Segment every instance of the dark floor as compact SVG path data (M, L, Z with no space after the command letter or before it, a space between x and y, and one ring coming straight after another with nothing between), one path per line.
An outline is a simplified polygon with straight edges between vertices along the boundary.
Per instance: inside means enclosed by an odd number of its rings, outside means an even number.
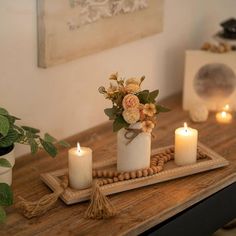
M212 236L236 236L236 228L228 230L224 229L221 229L214 233Z

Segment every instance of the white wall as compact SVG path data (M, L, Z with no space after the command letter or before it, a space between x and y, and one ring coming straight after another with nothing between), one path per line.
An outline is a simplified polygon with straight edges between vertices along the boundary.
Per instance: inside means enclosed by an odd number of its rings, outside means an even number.
M201 0L165 0L164 32L160 34L127 44L67 63L47 69L37 68L36 0L0 0L0 106L6 107L10 112L22 118L22 124L32 125L50 133L59 138L64 138L108 120L103 113L103 109L110 104L96 91L100 85L106 84L108 75L113 72L119 71L122 76L137 76L146 75L147 79L144 85L150 89L159 88L161 98L181 90L183 78L184 56L185 49L198 48L204 40L217 30L217 26L219 21L233 15L236 7L236 0L211 0L207 1ZM29 151L22 147L17 147L17 156Z

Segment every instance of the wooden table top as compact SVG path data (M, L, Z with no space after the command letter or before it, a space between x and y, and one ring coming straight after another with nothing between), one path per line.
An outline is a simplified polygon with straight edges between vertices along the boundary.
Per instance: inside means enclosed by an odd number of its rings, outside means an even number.
M8 216L6 222L0 225L0 236L20 235L18 236L30 235L104 235L136 235L154 226L189 207L194 204L236 181L236 119L229 125L218 124L215 120L214 114L211 114L207 122L199 124L195 124L190 121L187 112L182 111L181 99L181 95L174 95L164 100L162 104L172 109L171 112L161 114L155 132L156 138L152 143L153 148L160 147L174 143L174 130L182 125L185 120L190 126L199 130L199 141L208 146L229 160L230 165L226 167L199 174L146 187L109 196L112 203L117 209L119 213L116 217L104 220L92 220L84 219L83 215L88 206L88 202L67 206L60 200L55 204L54 208L41 217L28 220L18 213L13 206L7 209ZM13 188L16 201L18 195L30 200L35 200L52 191L39 179L40 173L47 172L67 167L67 150L60 148L60 153L56 159L51 158L41 151L35 156L27 155L16 160L13 177ZM116 135L112 133L111 122L106 123L90 129L72 137L68 140L73 147L79 140L82 146L90 146L93 150L93 157L97 159L106 159L116 155Z

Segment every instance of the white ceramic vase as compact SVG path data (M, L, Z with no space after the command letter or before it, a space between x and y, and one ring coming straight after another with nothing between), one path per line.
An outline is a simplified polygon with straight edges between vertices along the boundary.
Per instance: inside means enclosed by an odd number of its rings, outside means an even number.
M139 134L128 144L127 143L129 140L125 138L125 134L126 130L125 129L121 129L117 134L117 169L119 172L123 172L136 170L150 167L151 145L151 134L149 133L143 132ZM131 127L134 128L140 128L140 124L138 123Z
M0 159L3 158L9 161L11 165L11 167L4 167L0 166L0 183L5 183L9 185L13 184L12 183L12 168L14 167L15 161L14 150L14 146L11 151L10 149L10 152L6 153L7 154L0 155Z

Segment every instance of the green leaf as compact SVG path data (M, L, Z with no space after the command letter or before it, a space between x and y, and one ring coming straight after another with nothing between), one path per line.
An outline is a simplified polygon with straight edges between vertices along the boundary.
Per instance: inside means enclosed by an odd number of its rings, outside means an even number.
M20 127L16 125L11 126L18 132L23 135L25 131Z
M14 116L9 115L5 116L7 117L10 123L10 124L14 124L16 120L20 120L20 119Z
M47 142L51 142L52 143L57 141L54 137L47 133L45 133L44 138L45 141Z
M7 110L3 108L0 107L0 115L8 115L9 114Z
M171 110L168 108L164 107L160 105L156 105L156 106L157 113L164 112L168 112Z
M154 103L156 98L157 98L158 94L159 94L159 90L155 90L151 92L150 91L149 97L149 101L152 103Z
M9 185L5 183L0 183L0 205L3 206L9 206L13 204L13 193Z
M40 130L38 129L27 126L21 126L24 130L35 134L40 132Z
M123 128L128 127L129 125L123 118L122 116L118 116L113 123L113 132L116 132Z
M8 168L12 167L10 163L7 159L3 158L0 158L0 166L5 167L10 167Z
M137 94L137 95L139 99L139 101L143 104L149 103L149 99L148 101L149 95L149 90L144 90L140 92Z
M38 145L36 141L32 138L28 139L28 141L30 146L31 152L32 154L36 154L38 150Z
M20 137L18 133L18 132L13 129L10 129L6 136L0 139L0 147L6 147L11 145L16 142L19 138Z
M0 206L0 223L4 221L6 218L6 213L4 209Z
M57 154L57 150L55 146L51 143L49 142L44 141L46 140L40 139L40 143L41 143L44 149L50 156L55 157Z
M0 134L3 134L1 135L6 136L9 130L10 126L10 124L8 120L5 116L1 115L0 116Z
M63 140L59 141L58 144L62 146L68 148L66 147L70 147L70 144L67 142Z
M104 109L104 113L109 117L109 120L114 120L116 116L116 110L113 106L113 108L110 108Z

